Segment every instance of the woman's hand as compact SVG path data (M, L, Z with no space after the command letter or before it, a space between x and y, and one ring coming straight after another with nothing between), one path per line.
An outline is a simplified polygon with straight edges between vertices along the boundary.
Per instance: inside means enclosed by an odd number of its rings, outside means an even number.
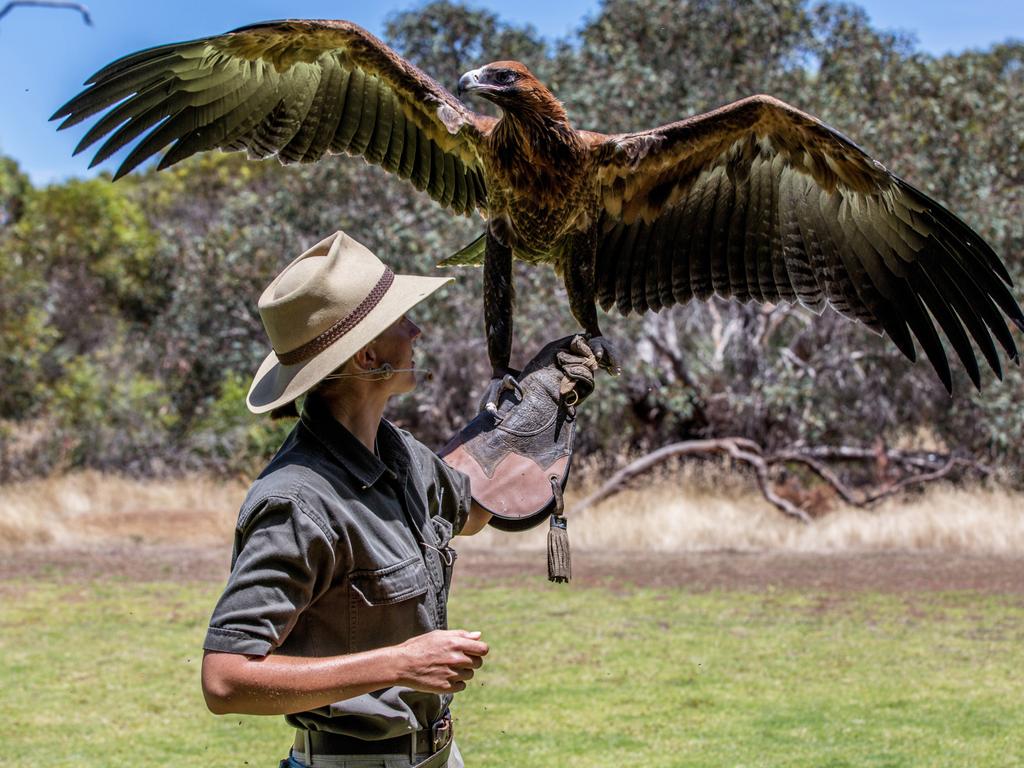
M399 684L421 691L441 694L458 692L465 689L467 681L473 677L475 670L482 666L483 658L489 651L488 645L480 640L480 631L450 630L435 630L428 633L411 638L395 648L400 660Z

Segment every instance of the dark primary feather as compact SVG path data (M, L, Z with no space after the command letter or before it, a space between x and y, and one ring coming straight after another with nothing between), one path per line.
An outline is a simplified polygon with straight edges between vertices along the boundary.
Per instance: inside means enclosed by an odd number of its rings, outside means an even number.
M992 335L1014 362L1019 356L1003 314L1024 330L1024 315L1009 290L1010 276L991 248L958 217L878 164L848 139L813 118L769 97L753 97L704 115L641 134L612 137L594 149L601 159L605 235L598 249L597 296L602 308L636 313L710 295L765 302L799 302L819 313L826 305L889 336L909 359L916 359L915 338L948 390L953 379L936 323L977 387L981 377L971 339L998 377L1002 373ZM672 238L646 236L650 231L663 232L672 229Z
M327 154L355 154L407 180L459 214L486 209L486 190L478 143L494 119L470 112L458 99L367 32L347 22L296 20L252 25L221 36L151 48L113 62L88 80L89 87L55 112L53 119L65 118L59 128L66 128L108 110L83 137L76 154L107 137L95 155L93 165L138 140L115 174L116 179L167 148L159 167L164 168L194 154L211 149L245 150L254 158L277 156L282 163L315 162Z
M756 96L650 131L612 136L573 129L559 101L519 62L496 62L464 76L504 111L500 121L473 113L445 89L360 28L347 22L294 20L254 25L217 37L153 48L115 61L90 78L89 87L56 112L63 128L101 114L76 151L103 140L94 163L135 142L115 178L166 149L160 168L208 149L246 150L253 157L277 156L283 163L315 161L328 154L359 155L408 181L457 213L482 212L489 218L488 234L448 261L471 264L497 253L553 263L563 272L574 313L588 331L599 332L591 300L627 315L716 295L757 302L798 302L820 313L827 305L885 335L912 361L921 347L947 389L953 381L940 331L976 386L981 382L975 347L997 375L1002 375L997 346L1019 361L1007 317L1024 330L1024 316L1009 289L1010 276L990 246L959 218L887 170L842 133L769 96ZM488 338L511 342L511 301L488 314ZM494 365L507 364L508 347L488 346ZM498 72L515 80L508 88L497 87Z

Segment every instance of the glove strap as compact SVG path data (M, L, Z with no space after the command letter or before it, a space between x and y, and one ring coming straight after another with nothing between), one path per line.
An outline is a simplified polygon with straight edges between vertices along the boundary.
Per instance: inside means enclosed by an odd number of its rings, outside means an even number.
M555 510L551 515L547 542L548 550L548 575L549 581L561 583L569 582L571 575L571 562L566 518L563 514L564 505L560 480L557 476L549 477L555 502Z

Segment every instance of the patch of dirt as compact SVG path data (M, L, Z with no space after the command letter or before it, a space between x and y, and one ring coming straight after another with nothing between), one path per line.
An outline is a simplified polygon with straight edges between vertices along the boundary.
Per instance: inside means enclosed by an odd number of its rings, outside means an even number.
M843 594L854 592L910 593L948 591L1024 595L1024 557L962 555L943 553L746 553L728 552L638 553L573 552L573 584L579 586L602 586L614 589L644 587L688 589L694 591L723 590L763 591L786 590ZM529 573L545 579L546 565L543 556L473 554L458 563L464 568L456 576L471 581L513 580Z
M725 590L755 591L790 590L839 594L857 592L911 593L951 591L1024 596L1024 557L935 553L844 553L840 554L701 552L677 553L574 551L572 588L595 586L623 590L645 587L686 589L694 591ZM0 556L0 583L16 579L41 579L71 582L109 578L136 581L226 581L231 549L225 546L138 546L75 548L31 548L7 552ZM547 585L544 553L474 550L460 555L455 576L456 585L508 584L530 588L561 589L562 585Z
M55 547L35 547L5 552L0 558L0 583L17 579L38 579L62 582L92 581L99 579L115 579L144 582L170 581L174 582L225 581L230 567L230 546L149 546L126 545L73 548Z

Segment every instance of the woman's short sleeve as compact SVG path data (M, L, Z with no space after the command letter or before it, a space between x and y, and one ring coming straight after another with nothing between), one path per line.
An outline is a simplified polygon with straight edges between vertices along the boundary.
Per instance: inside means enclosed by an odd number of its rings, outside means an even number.
M227 585L213 612L204 644L206 650L260 656L268 654L282 643L294 627L300 614L329 587L335 568L335 550L328 530L293 499L272 497L247 504L240 515L236 534L232 568Z

